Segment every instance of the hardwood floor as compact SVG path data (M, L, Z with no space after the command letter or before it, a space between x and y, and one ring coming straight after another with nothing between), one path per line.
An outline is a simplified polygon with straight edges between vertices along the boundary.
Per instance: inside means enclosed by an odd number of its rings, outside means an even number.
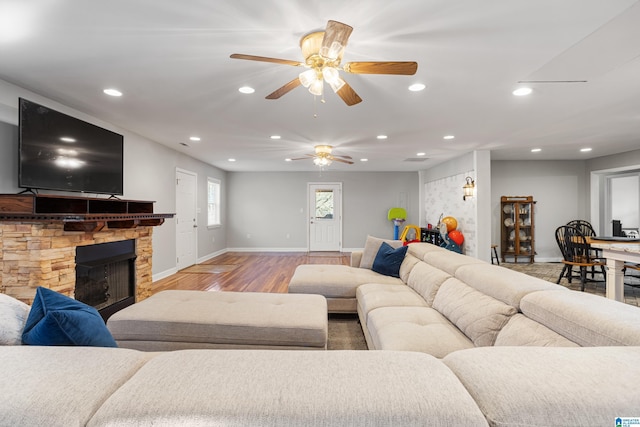
M288 289L288 284L297 266L303 264L335 264L350 265L350 253L325 252L229 252L192 267L186 268L171 276L154 282L153 287L154 293L169 289L180 290L227 291L262 292L286 293Z

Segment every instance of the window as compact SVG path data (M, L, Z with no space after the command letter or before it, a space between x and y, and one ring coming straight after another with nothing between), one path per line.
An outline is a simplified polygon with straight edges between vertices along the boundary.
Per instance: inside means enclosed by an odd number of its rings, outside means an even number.
M220 210L220 181L216 179L211 178L207 177L207 211L208 215L207 226L217 226L221 225Z

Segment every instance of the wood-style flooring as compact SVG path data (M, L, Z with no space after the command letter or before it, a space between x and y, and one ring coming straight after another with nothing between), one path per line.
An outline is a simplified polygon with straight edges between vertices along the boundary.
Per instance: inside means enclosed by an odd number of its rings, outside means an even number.
M327 264L350 265L350 253L323 252L229 252L205 262L186 268L171 276L154 282L153 287L153 293L169 290L235 291L284 293L288 292L288 284L297 266L303 264Z

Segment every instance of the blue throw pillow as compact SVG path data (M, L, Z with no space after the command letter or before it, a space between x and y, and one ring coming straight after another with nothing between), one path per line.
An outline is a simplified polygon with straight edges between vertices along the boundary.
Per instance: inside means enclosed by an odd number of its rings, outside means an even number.
M52 346L84 346L117 347L116 343L97 310L81 302L46 288L37 287L35 298L28 316L22 336L23 343L29 345Z
M373 263L372 270L380 274L399 278L399 273L400 267L405 257L408 247L409 246L403 246L395 249L385 242L383 242L378 251Z

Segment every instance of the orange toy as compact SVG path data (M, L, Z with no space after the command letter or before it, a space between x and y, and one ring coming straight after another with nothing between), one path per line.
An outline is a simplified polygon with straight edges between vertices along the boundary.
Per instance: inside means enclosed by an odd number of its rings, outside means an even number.
M452 232L450 231L456 230L458 224L456 218L455 218L451 216L447 216L447 217L442 218L441 222L446 224L447 228L447 232Z

